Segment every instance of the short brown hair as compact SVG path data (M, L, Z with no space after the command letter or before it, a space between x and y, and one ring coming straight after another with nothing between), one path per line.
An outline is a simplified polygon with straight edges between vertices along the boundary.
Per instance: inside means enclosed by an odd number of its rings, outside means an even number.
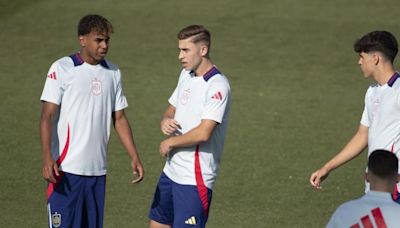
M78 24L78 36L90 34L93 31L101 33L105 33L108 34L113 33L113 27L111 23L105 18L104 17L99 15L94 14L92 15L87 15L81 18Z
M191 40L193 43L204 42L208 48L209 49L210 49L211 43L211 37L210 33L204 26L200 25L191 25L184 28L178 33L177 38L180 40L191 38L193 39Z

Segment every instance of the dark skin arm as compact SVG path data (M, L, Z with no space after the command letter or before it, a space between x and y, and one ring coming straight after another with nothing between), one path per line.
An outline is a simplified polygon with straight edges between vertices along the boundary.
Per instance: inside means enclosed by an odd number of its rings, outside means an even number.
M133 172L134 175L137 176L135 180L132 181L132 183L136 183L142 181L144 177L144 170L138 153L135 145L131 128L129 122L124 113L124 110L120 110L113 113L113 123L116 131L131 160L131 164Z
M44 179L51 182L56 183L55 175L57 176L61 175L59 173L58 166L51 156L51 144L52 126L53 120L57 114L59 109L59 106L53 103L47 102L42 102L42 108L40 124L40 135L42 151L42 163L43 161L42 170L42 175Z

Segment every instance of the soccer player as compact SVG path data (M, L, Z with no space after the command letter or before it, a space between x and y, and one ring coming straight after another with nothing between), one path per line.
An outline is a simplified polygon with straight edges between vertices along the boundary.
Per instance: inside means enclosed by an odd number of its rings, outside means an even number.
M365 180L370 183L370 191L360 198L342 204L335 212L327 225L327 228L335 228L350 227L354 228L359 227L377 227L381 228L386 227L400 227L400 205L394 201L390 195L399 179L398 170L398 158L391 152L383 150L377 150L372 152L368 160L368 170L365 175Z
M131 165L137 182L143 179L144 171L135 145L129 123L123 111L128 105L122 89L121 74L118 67L105 59L109 46L110 37L113 30L111 23L105 18L99 15L87 15L80 20L78 26L78 35L80 47L80 52L61 58L52 64L48 73L41 98L42 108L40 126L43 166L42 175L48 182L47 194L49 223L49 227L102 227L104 208L106 172L106 152L112 123L131 159Z
M210 60L210 33L205 27L198 25L192 25L183 29L178 33L179 47L179 60L183 66L177 86L169 100L169 105L162 117L160 126L162 132L169 137L160 143L160 154L168 158L158 183L149 215L151 228L184 227L205 227L208 217L213 187L215 182L223 148L225 135L227 127L228 115L230 104L230 87L227 79Z
M394 70L393 62L398 51L398 46L396 38L390 33L386 31L374 31L365 35L354 44L354 51L360 54L358 63L365 78L371 78L376 82L368 88L365 97L365 105L360 124L357 132L343 149L323 166L312 174L310 178L310 182L313 187L320 189L322 181L327 178L330 172L338 167L351 160L362 152L368 145L368 154L377 149L384 149L392 152L399 156L400 150L400 86L399 73ZM396 189L393 196L396 201L398 198ZM366 184L366 192L368 189L368 184Z

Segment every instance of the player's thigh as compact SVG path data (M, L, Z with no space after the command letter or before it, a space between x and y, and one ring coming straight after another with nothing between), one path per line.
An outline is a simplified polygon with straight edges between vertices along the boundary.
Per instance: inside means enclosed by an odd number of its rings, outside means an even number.
M153 220L150 220L149 224L149 228L171 228L171 225L168 225L157 222Z
M174 209L172 197L172 181L163 173L162 173L158 182L151 207L149 214L149 218L157 223L153 223L156 225L158 223L168 225L172 225L174 214ZM159 226L154 226L157 227Z
M185 185L174 184L173 189L174 217L173 228L188 227L204 227L208 219L208 211L212 196L212 191L207 188L207 202L202 202L199 191L197 186Z
M82 203L84 200L84 183L83 179L78 176L67 173L62 173L62 177L58 180L56 184L49 183L48 190L48 205L49 220L50 226L55 227L70 227L75 222L81 218L81 216L76 216L76 214L82 214Z
M104 208L105 196L106 176L104 175L102 176L91 176L85 177L85 187L84 210L82 221L82 227L94 228L95 227L103 227Z

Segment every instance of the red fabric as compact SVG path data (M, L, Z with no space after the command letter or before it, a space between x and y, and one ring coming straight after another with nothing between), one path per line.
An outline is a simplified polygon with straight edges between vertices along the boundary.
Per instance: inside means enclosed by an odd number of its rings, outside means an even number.
M204 212L207 216L208 214L209 203L208 200L208 193L207 188L204 183L203 176L202 178L202 173L200 164L199 153L199 145L196 146L195 159L195 174L197 187L202 204L204 209Z
M375 220L375 222L378 228L387 228L386 224L385 222L381 211L380 208L376 208L370 211L372 211L372 214Z
M374 228L370 219L368 215L367 215L363 217L362 216L361 221L362 223L364 228Z
M65 158L68 152L68 150L70 142L70 127L68 126L67 138L62 152L59 158L57 159L56 163L59 167ZM47 199L49 199L55 188L57 184L62 179L63 173L62 171L59 171L59 174L61 175L57 176L55 174L56 183L49 182L47 189Z

